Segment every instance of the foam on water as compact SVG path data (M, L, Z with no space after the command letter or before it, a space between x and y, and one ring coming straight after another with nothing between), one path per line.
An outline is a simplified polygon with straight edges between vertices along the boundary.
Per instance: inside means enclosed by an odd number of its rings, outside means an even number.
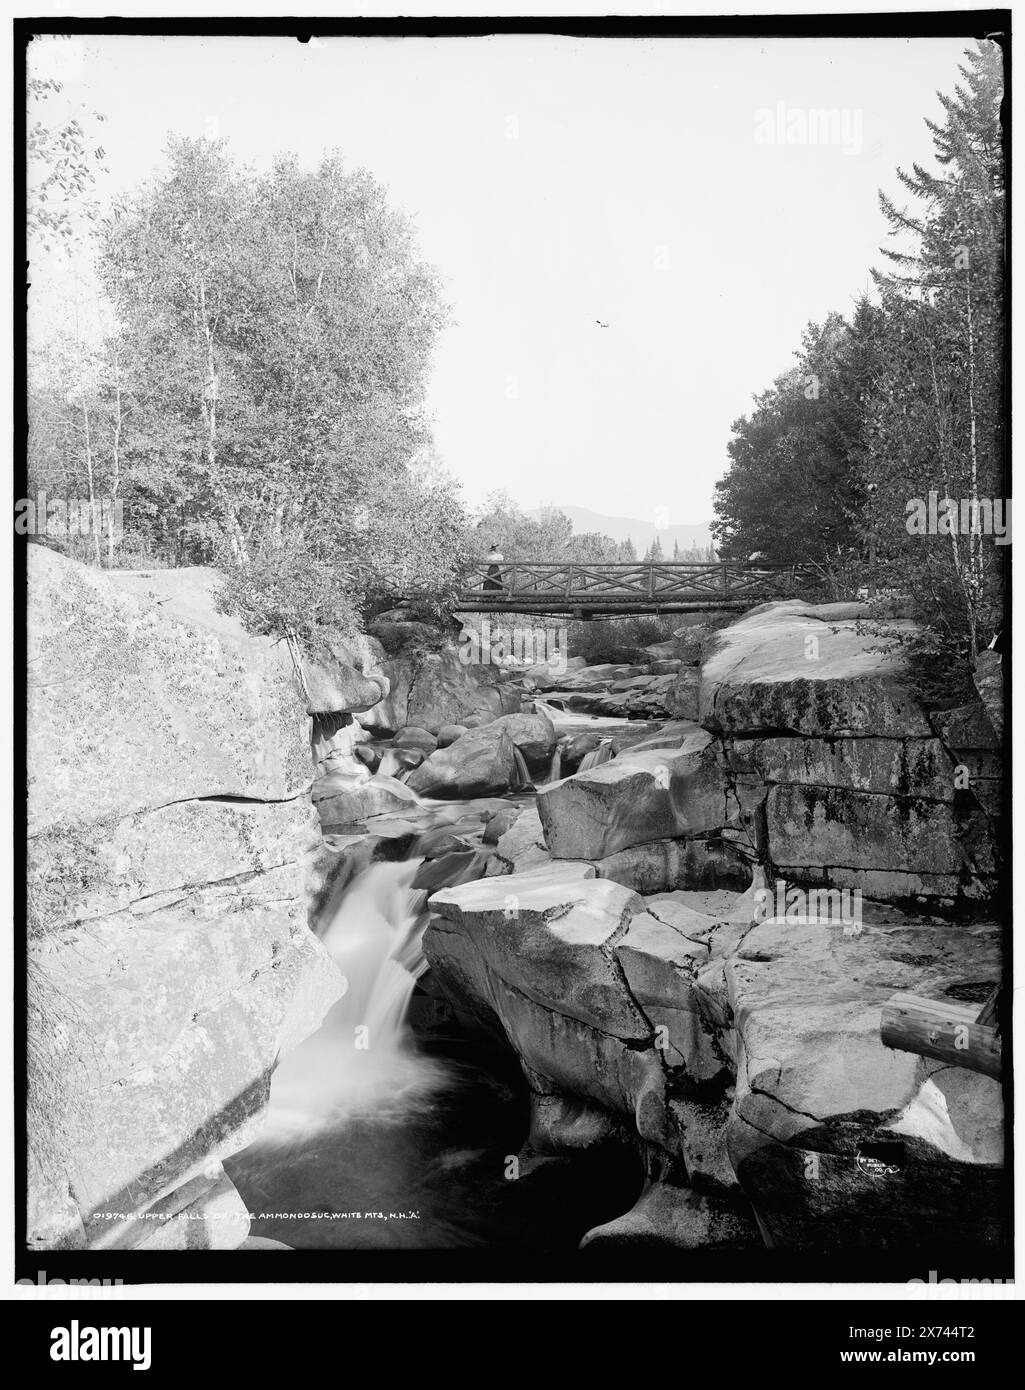
M638 722L627 719L593 715L577 711L565 711L543 700L535 700L535 706L538 712L545 714L556 727L574 726L580 729L609 727L614 728L636 727Z
M418 1054L406 1020L415 983L428 967L422 950L426 894L411 887L421 859L373 864L357 876L328 908L320 935L346 982L345 994L331 1009L319 1030L286 1056L273 1075L267 1121L261 1138L264 1143L290 1142L359 1114L373 1113L377 1119L402 1118L429 1098L447 1080L443 1066Z

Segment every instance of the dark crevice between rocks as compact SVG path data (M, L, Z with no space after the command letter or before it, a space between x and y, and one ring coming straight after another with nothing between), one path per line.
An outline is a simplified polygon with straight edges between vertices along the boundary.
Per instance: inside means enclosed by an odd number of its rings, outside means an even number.
M774 1092L757 1085L749 1084L749 1090L752 1095L760 1095L778 1105L789 1113L812 1121L817 1125L821 1125L827 1122L825 1118L802 1110L784 1101ZM777 1082L782 1074L782 1067L780 1067L777 1076Z
M140 905L155 899L161 900L155 910L163 910L177 905L196 893L211 889L239 887L261 879L280 869L299 867L299 860L290 860L218 879L172 885L129 899L124 904L87 916L71 920L65 925L72 927L91 925L131 912ZM292 901L292 897L273 899L260 899L261 903ZM172 894L180 894L167 901L162 901Z
M253 797L230 793L212 793L201 796L183 797L140 810L128 814L138 816L151 814L169 807L194 803L208 803L246 806L277 805L290 804L311 796L313 783L313 779L294 794L282 797Z

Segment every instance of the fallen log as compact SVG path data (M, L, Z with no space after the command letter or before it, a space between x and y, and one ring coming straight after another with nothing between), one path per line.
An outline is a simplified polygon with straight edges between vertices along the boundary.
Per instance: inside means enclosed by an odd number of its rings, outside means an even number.
M978 1008L904 993L893 995L883 1007L880 1028L881 1042L891 1049L908 1051L940 1060L999 1079L1002 1074L1002 1048L997 1028L980 1022Z

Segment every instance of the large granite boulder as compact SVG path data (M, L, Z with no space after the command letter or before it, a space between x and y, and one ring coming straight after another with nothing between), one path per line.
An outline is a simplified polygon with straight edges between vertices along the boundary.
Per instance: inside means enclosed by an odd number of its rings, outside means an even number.
M996 1250L1004 1233L1003 1119L1000 1086L986 1076L883 1047L879 1033L882 1006L895 991L981 1004L999 977L997 928L944 925L871 903L850 919L819 917L821 906L781 919L765 913L765 878L758 876L745 893L681 891L640 897L611 882L590 878L590 866L563 863L437 893L425 942L433 981L466 1023L508 1046L519 1056L530 1092L531 1113L524 1154L565 1155L613 1144L634 1146L645 1182L634 1208L582 1235L583 1242L741 1248L759 1241L790 1251L903 1250L947 1239L953 1247Z
M28 549L27 696L28 833L54 825L132 813L195 797L216 795L278 800L299 794L311 781L309 725L293 664L285 644L247 635L237 620L217 612L217 573L196 568L141 573L92 570L37 544Z
M354 786L335 788L329 776L314 785L314 798L321 825L325 828L360 822L369 817L415 805L417 798L411 789L391 775L379 774Z
M303 676L307 697L307 709L310 714L325 712L363 712L369 710L388 694L388 681L365 637L362 642L343 643L340 639L325 640L318 644L315 652L302 657Z
M480 727L467 730L454 742L439 749L408 777L407 786L420 794L433 797L486 795L514 789L526 780L525 773L546 769L550 765L556 742L555 729L544 713L522 713L501 716Z
M383 661L380 668L391 684L387 696L359 717L363 725L380 733L395 733L407 725L414 725L437 736L443 727L454 724L465 725L472 718L488 721L519 709L520 695L512 686L500 684L495 668L466 664L455 646L447 645L439 652L403 654Z
M538 808L549 851L557 859L602 859L624 848L666 838L691 838L722 827L727 819L727 792L722 770L715 759L711 735L697 728L683 738L676 748L628 750L612 761L539 789Z
M612 960L612 944L631 917L644 906L635 894L615 883L595 880L586 866L554 866L543 873L488 879L434 894L429 906L444 919L434 927L435 932L455 930L482 955L488 970L508 986L545 1007L618 1037L640 1039L651 1031L633 1003Z
M468 731L453 744L437 750L408 776L406 786L417 794L434 798L487 796L507 791L521 781L515 746L506 730L491 723Z
M503 729L520 752L528 768L532 771L546 770L549 766L556 746L556 732L551 720L542 711L503 715L490 726L492 730Z
M436 982L465 1021L506 1042L520 1057L532 1100L526 1154L564 1154L620 1142L635 1146L649 1180L633 1212L584 1236L584 1243L631 1241L637 1236L687 1248L705 1244L750 1245L758 1239L726 1159L720 1124L711 1143L707 1126L695 1121L687 1096L723 1099L732 1076L695 987L699 967L707 965L714 952L708 938L720 923L694 910L685 920L690 936L672 924L672 904L653 917L640 897L612 881L592 879L587 865L552 864L548 869L482 881L435 894L429 904L434 914L423 943ZM656 1214L690 1210L694 1219L669 1219Z
M249 1228L229 1183L213 1174L218 1160L246 1144L261 1124L276 1059L316 1029L346 983L306 923L307 865L318 834L307 791L312 774L309 723L299 682L286 646L250 636L217 609L217 575L204 570L99 573L35 545L29 552L29 838L28 842L29 1240L36 1248L119 1243L120 1248L238 1244ZM142 1211L156 1215L191 1210L196 1220L143 1221Z
M928 716L914 693L901 640L912 626L900 616L881 624L872 610L858 603L814 605L792 602L766 605L719 632L701 673L700 714L707 727L717 733L730 785L730 806L722 836L793 881L859 888L874 897L897 902L931 902L945 910L963 909L992 896L997 885L995 839L990 820L999 803L999 762L993 748L956 746L959 741L984 742L990 726L981 709Z
M563 777L577 770L585 757L599 747L603 740L603 734L596 730L585 730L580 732L566 735L559 739L557 744Z
M882 1045L879 1033L882 1006L893 993L907 991L939 1000L982 1002L1000 975L998 928L925 924L884 909L849 928L836 922L767 920L756 925L725 965L728 998L736 1029L737 1089L728 1135L730 1158L770 1244L793 1249L901 1248L945 1238L953 1244L993 1244L1000 1239L1003 1145L1001 1085L988 1077Z
M702 668L699 721L717 733L810 735L820 737L891 737L930 736L932 729L908 684L906 659L896 638L890 645L871 624L872 610L848 604L807 605L799 601L763 604L720 632ZM895 633L912 631L913 624L900 618L887 625Z

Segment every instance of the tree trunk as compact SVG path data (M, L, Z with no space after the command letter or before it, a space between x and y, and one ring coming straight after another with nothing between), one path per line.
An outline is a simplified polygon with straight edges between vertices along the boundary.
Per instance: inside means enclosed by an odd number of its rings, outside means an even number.
M981 528L981 518L979 514L977 428L975 397L975 345L970 270L966 279L967 325L969 378L968 383L968 397L970 432L970 513L972 523L967 540L971 591L971 647L970 658L974 666L977 636L976 628L983 592L983 569L984 557Z
M111 510L108 527L108 568L114 568L115 534L115 510L121 477L120 460L120 442L122 427L122 397L119 367L115 366L115 403L114 426L112 444L112 477L110 495Z
M91 530L93 535L96 568L102 568L99 534L99 528L97 523L90 427L88 407L83 398L82 408L84 429L84 442L88 489Z
M209 322L204 281L200 281L199 290L200 305L206 346L206 382L203 394L207 429L206 451L211 485L217 501L233 557L239 565L245 567L248 563L248 552L246 542L233 507L228 500L218 480L217 445L217 412L218 386L214 345L214 331Z

